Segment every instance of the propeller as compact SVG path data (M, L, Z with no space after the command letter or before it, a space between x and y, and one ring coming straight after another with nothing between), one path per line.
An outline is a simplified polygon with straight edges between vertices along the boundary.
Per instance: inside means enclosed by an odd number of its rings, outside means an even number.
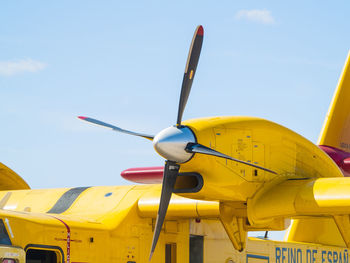
M202 26L198 26L195 31L191 44L188 56L183 79L178 109L177 122L175 126L168 127L160 132L155 136L144 134L123 129L118 127L92 118L79 116L80 119L98 125L120 132L152 140L155 150L166 159L164 171L160 201L153 237L149 260L151 260L153 254L156 247L172 194L174 190L176 179L178 175L181 163L189 161L195 153L214 156L227 159L260 169L272 173L276 174L275 172L266 168L236 159L200 144L196 142L196 137L189 127L181 125L183 113L189 96L199 59L203 40L204 31Z
M166 161L164 169L163 181L162 184L161 196L155 227L153 237L151 250L149 258L149 262L151 259L153 254L158 240L168 207L172 193L174 189L180 166L176 162L170 161Z
M178 110L177 123L178 126L181 125L182 117L185 108L190 92L195 74L199 59L202 46L203 40L204 31L202 26L198 26L194 34L191 44L186 64L182 85L180 97Z
M111 129L115 131L127 134L142 137L151 140L153 140L154 136L141 133L139 133L123 129L107 123L91 118L90 117L78 116L79 119L95 124L103 127Z

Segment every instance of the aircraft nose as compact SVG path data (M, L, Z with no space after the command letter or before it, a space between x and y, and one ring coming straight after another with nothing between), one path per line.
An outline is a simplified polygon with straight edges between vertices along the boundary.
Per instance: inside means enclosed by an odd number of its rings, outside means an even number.
M192 131L187 127L180 127L172 126L165 129L160 132L154 137L153 141L153 145L156 151L162 156L166 159L172 161L179 163L183 163L189 160L193 155L193 153L189 153L185 151L185 149L188 143L196 143L195 137Z

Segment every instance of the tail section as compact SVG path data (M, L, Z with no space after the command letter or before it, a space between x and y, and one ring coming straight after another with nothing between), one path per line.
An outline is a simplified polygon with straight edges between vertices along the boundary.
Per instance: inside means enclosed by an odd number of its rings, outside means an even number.
M350 52L349 53L345 65L338 84L337 88L335 92L327 115L325 120L324 125L319 138L318 144L328 146L339 149L346 152L350 153Z
M336 162L343 172L344 176L350 176L350 51L348 56L331 103L317 144ZM293 220L289 230L286 234L285 239L287 241L307 242L314 243L319 243L324 245L347 246L342 230L348 226L335 218L328 218L317 217L313 218L306 218ZM348 215L347 222L349 222ZM322 234L319 233L321 229Z
M350 51L349 53L341 75L329 109L318 141L318 145L336 162L346 176L350 176Z

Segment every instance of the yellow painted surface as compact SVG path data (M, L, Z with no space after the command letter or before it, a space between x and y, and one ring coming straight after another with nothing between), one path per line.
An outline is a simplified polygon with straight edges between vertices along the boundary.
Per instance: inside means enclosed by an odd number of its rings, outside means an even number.
M248 201L248 217L250 221L260 225L265 220L284 217L293 218L303 216L328 216L350 214L350 178L340 177L338 178L326 178L295 180L288 180L276 185L257 195Z
M326 218L316 217L311 218L305 218L293 220L293 222L285 237L285 241L290 242L299 242L316 243L326 245L330 245L342 247L345 247L345 243L334 221L331 217Z
M167 214L167 218L194 218L198 217L213 218L219 218L219 203L214 201L207 201L195 200L186 198L173 194L170 202ZM139 215L142 217L156 218L159 204L161 187L159 186L155 191L147 193L140 198L138 202Z
M131 261L147 263L148 259L155 221L154 217L158 204L160 185L139 185L141 186L93 187L86 190L76 199L68 210L60 214L52 214L46 213L68 189L24 190L13 191L8 201L13 210L1 210L0 217L3 221L7 220L9 225L5 224L7 231L13 235L11 239L13 246L24 249L36 248L41 245L50 246L48 249L53 251L67 263L67 227L61 222L63 221L70 227L70 262L124 262ZM156 250L151 262L164 262L166 244L176 244L176 262L189 262L189 249L190 235L201 235L204 239L204 263L225 262L256 262L259 258L250 258L249 254L267 256L271 262L282 263L288 263L282 256L288 252L283 251L278 261L276 257L276 249L289 248L297 248L302 250L304 261L308 255L307 249L313 248L321 252L325 248L319 244L338 246L326 248L327 251L345 251L344 244L336 226L325 232L325 237L319 236L317 240L320 244L289 242L289 243L266 241L258 239L248 239L246 248L242 253L235 250L219 219L219 204L215 202L200 201L187 199L174 195ZM312 232L304 231L305 236L312 237ZM232 204L235 209L241 210L242 206ZM300 232L289 235L295 239L297 234L303 236ZM31 207L31 212L23 211L25 207ZM98 204L99 209L88 209ZM0 192L0 197L5 196L5 192ZM9 253L9 248L3 248ZM40 202L42 205L33 205ZM309 239L303 242L311 242Z
M259 170L254 173L255 168L242 164L221 158L205 155L196 154L190 161L181 165L180 172L198 172L203 176L204 186L198 193L182 194L183 196L197 199L229 201L245 201L266 185L275 181L295 178L339 177L343 176L336 164L318 147L303 137L284 127L272 122L263 119L247 117L215 117L190 120L183 123L193 130L199 143L226 154L247 162L258 164L276 172L278 175Z
M265 247L267 255L272 258L276 250L274 243L246 240L247 231L254 229L285 229L288 225L288 218L302 216L322 216L326 218L343 213L349 213L348 196L349 183L331 159L319 148L301 136L284 127L263 119L244 117L220 117L198 119L185 122L195 133L199 143L244 161L250 162L271 169L278 174L273 174L220 158L197 154L189 161L181 166L181 172L197 172L203 177L203 187L196 193L185 193L173 196L158 244L151 262L164 262L166 254L165 249L167 244L176 255L170 256L177 262L188 262L191 230L198 234L202 231L205 239L204 248L204 262L249 262L256 263L264 258L247 256L249 251L259 251L260 247ZM134 186L119 186L91 187L82 192L66 210L59 214L47 213L69 189L31 190L17 190L0 192L3 209L0 213L0 217L5 223L13 245L25 249L30 245L49 246L65 261L76 262L148 262L148 258L160 193L160 185L138 185ZM322 239L323 244L340 245L347 226L345 217L339 217L334 234L329 233L327 242ZM304 236L302 232L291 229L289 238L294 240ZM281 258L275 263L288 263ZM314 243L315 239L310 238L306 241ZM220 206L226 209L220 210Z
M0 164L0 190L13 190L24 189L28 189L30 188L26 182L18 175L12 170L8 167L1 163Z

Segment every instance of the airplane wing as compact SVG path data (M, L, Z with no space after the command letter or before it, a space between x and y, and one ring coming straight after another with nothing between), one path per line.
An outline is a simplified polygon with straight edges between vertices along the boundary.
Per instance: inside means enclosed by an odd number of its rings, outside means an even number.
M248 201L248 216L250 221L258 224L275 217L319 216L330 216L344 214L350 214L350 178L346 177L337 177L335 178L322 178L314 179L288 180L274 186L257 195Z
M248 219L251 224L263 225L272 220L278 218L322 217L334 218L336 224L347 246L350 247L350 177L338 177L336 178L324 178L312 179L288 180L275 185L259 193L251 199L248 200L247 209Z

